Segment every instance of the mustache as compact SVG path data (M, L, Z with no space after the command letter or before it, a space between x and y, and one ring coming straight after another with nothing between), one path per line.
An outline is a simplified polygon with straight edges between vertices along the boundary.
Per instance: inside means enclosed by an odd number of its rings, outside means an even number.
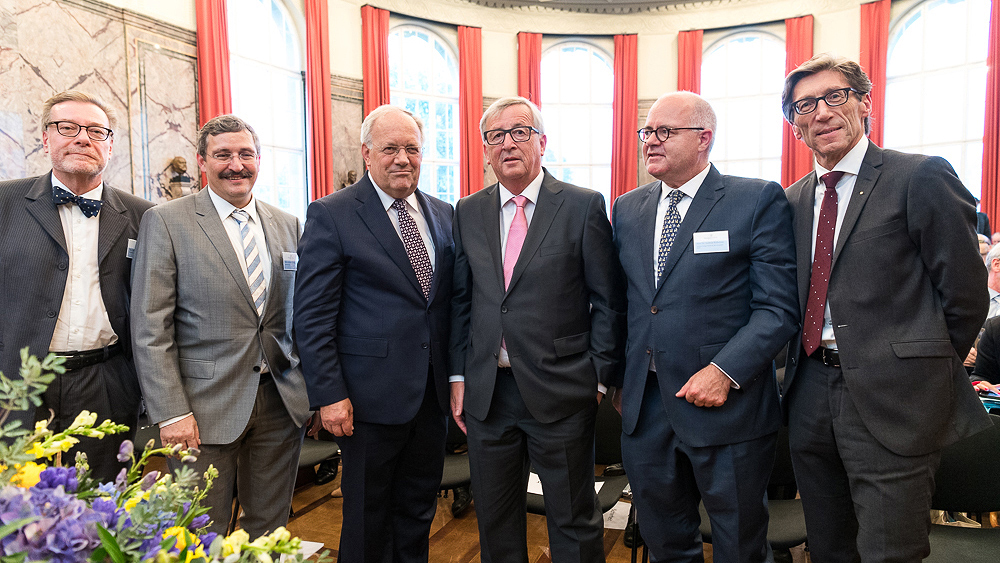
M248 179L252 178L252 174L246 170L242 170L240 171L227 171L219 173L219 178L224 179Z

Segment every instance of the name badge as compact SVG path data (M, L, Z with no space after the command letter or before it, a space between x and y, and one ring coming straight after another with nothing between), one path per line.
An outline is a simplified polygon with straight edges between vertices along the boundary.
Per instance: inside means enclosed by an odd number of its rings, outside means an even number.
M286 271L297 271L298 255L294 252L282 252L283 269Z
M128 259L134 259L135 250L137 242L136 239L129 238L127 242L127 246L126 257Z
M694 250L694 254L713 253L722 253L729 252L728 230L723 231L695 232L693 236Z

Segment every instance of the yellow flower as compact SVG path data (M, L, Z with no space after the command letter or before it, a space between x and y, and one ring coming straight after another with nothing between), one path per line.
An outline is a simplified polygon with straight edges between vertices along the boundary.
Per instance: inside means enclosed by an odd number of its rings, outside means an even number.
M18 471L11 480L12 483L24 488L32 487L40 481L40 474L47 466L37 464L33 462L27 462L22 466L18 466Z
M83 427L91 427L96 423L97 417L96 413L92 413L88 411L84 410L76 417L73 423L69 426L68 430L71 430Z
M37 459L44 457L51 457L52 454L47 454L39 442L33 442L31 447L25 452L32 455Z
M249 535L245 530L240 529L235 531L223 540L222 556L227 557L232 554L238 554L241 552L243 545L249 541Z
M80 441L76 438L71 436L67 436L67 437L53 442L50 447L53 450L58 450L63 452L67 452L76 444Z
M140 502L149 499L150 494L149 490L140 495L135 495L131 497L124 503L123 507L126 511L130 511Z
M176 526L167 529L163 533L164 539L171 537L176 537L176 542L175 546L179 551L189 547L185 555L184 563L189 563L196 558L200 558L204 559L207 557L202 546L194 536L184 528ZM190 546L188 541L191 540Z

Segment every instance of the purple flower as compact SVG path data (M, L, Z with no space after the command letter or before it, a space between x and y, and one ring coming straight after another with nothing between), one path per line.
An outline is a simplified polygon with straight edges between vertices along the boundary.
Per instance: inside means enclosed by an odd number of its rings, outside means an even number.
M146 474L142 479L140 483L140 490L145 491L150 490L160 476L159 472L154 470Z
M197 530L203 528L209 524L211 520L209 514L203 514L193 519L189 527L192 530Z
M49 467L41 472L39 482L33 487L40 489L54 489L62 485L66 493L72 493L76 492L78 485L77 472L75 468L69 467Z
M123 463L129 461L132 457L134 448L133 444L131 440L124 440L121 445L117 457L118 461Z
M124 468L122 468L116 477L114 483L116 489L120 491L124 491L128 484L127 481L127 470Z
M60 563L68 563L85 560L100 543L95 525L104 519L99 513L87 506L85 502L66 492L61 485L54 488L33 488L26 490L8 486L0 490L0 518L5 524L22 517L35 517L34 521L0 540L0 549L4 555L27 552L27 560L45 560Z
M214 532L208 532L200 537L200 542L205 549L207 551L218 536L218 534Z

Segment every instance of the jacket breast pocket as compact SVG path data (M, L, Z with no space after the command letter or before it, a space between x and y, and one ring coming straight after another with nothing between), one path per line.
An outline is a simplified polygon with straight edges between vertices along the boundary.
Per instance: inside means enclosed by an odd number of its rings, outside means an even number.
M388 343L387 339L342 336L337 339L339 353L351 355L378 357L387 357L388 353Z
M921 341L902 341L890 343L894 353L899 358L949 358L957 353L949 340L923 340Z
M182 377L201 379L213 379L216 362L212 360L205 360L185 358L179 358L179 365Z
M563 357L581 353L589 350L590 335L589 331L580 334L554 339L553 344L555 351L557 357Z
M539 247L539 256L548 256L573 252L575 248L575 243L567 243L563 244L558 244Z
M855 232L851 238L850 243L856 243L882 236L901 230L906 227L904 219L900 218L888 222L871 228Z

